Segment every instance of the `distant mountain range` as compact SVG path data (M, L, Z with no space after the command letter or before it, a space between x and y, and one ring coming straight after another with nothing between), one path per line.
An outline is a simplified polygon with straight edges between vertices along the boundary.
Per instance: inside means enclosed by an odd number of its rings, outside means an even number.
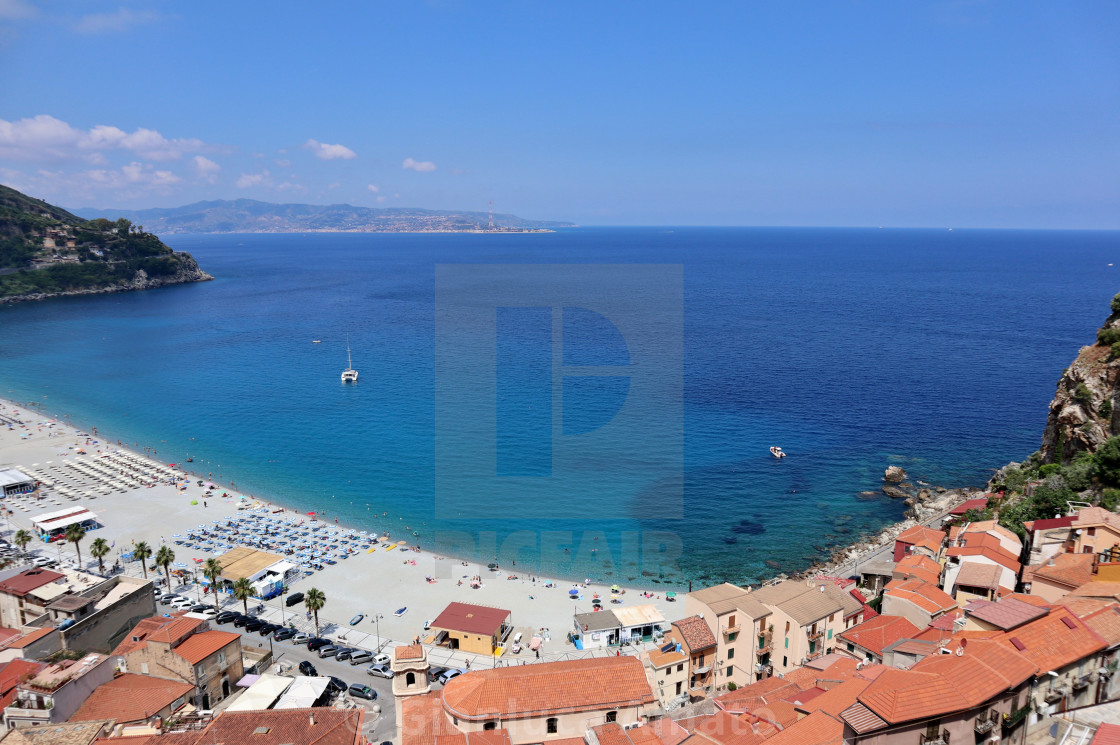
M156 234L194 233L327 232L462 232L489 231L489 215L485 212L442 211L413 208L368 208L342 204L329 205L275 204L246 199L200 202L180 207L137 210L75 209L74 213L89 219L102 217L114 220L123 217ZM494 232L541 231L574 226L571 222L527 220L511 214L494 214Z

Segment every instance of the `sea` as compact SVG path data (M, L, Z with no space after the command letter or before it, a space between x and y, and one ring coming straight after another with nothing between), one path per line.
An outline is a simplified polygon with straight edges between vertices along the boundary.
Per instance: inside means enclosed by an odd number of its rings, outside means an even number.
M906 506L879 493L885 467L898 464L918 486L981 487L996 468L1037 451L1055 384L1080 347L1092 342L1120 282L1120 232L1010 230L591 227L530 234L242 234L166 236L171 247L191 253L216 281L152 290L0 306L0 394L99 433L104 447L122 442L273 503L442 552L528 574L677 589L722 581L752 583L797 570L902 518ZM342 384L348 345L360 381Z

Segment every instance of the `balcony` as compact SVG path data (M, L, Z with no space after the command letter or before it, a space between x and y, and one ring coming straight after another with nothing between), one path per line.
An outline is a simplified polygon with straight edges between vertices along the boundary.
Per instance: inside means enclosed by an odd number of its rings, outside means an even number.
M924 734L920 736L919 745L949 745L950 741L950 732L946 729L942 729L940 733L932 736Z
M741 624L736 624L734 625L726 626L722 628L722 633L724 636L728 636L739 633L741 629Z
M978 717L974 725L975 732L979 735L985 735L996 727L999 721L999 714L994 710L990 710L987 715Z
M805 658L805 662L811 661L823 655L824 651L823 647L808 653Z
M1063 688L1059 687L1058 688L1054 688L1047 692L1044 697L1044 701L1048 704L1053 704L1062 700L1066 696L1066 692Z
M1026 718L1030 711L1029 703L1021 708L1004 716L1002 724L1004 729L1012 729Z
M1086 674L1076 678L1072 685L1073 690L1078 691L1086 689L1091 683L1091 674Z
M770 653L773 649L773 645L769 641L764 645L760 645L756 651L756 655L760 657Z
M808 640L813 641L821 638L824 633L823 629L819 630L814 630L809 632L808 636Z

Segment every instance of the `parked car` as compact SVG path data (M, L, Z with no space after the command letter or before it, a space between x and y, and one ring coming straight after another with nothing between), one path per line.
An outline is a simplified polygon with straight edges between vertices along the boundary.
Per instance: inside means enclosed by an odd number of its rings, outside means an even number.
M428 676L429 674L429 680L438 680L440 676L441 676L451 668L440 666L430 666Z
M307 643L307 648L311 651L317 651L322 647L330 644L330 640L319 637L312 637Z
M337 646L330 644L317 647L317 653L320 658L332 657L336 655L340 648Z
M159 603L167 605L175 599L179 597L176 593L164 593L159 598Z
M278 624L272 623L266 623L258 631L259 635L263 637L283 629L283 627Z
M351 655L358 650L351 648L339 648L335 655L335 659L339 661L345 661L349 659Z
M195 604L192 601L186 598L180 597L171 601L170 606L176 610L186 610Z
M195 612L192 608L192 612L197 614L202 615L209 619L216 619L218 612L212 607L207 607L202 610L196 611Z
M354 697L361 698L367 700L373 701L377 699L377 692L373 690L370 686L359 684L352 684L349 688L349 694Z
M273 637L275 641L283 641L294 638L297 633L294 629L288 628L282 628L274 632Z
M259 619L252 619L247 622L244 627L246 632L256 632L268 624L266 622Z
M382 652L374 655L373 662L376 664L385 664L387 665L391 663L391 657L388 653Z
M205 604L193 604L190 608L190 612L200 613L212 608L212 606Z
M456 677L465 673L466 669L450 669L443 673L438 679L439 683L445 684Z
M310 634L299 632L294 635L291 639L294 644L306 644L313 638Z
M287 596L285 603L287 607L291 607L298 604L304 600L304 594L301 592L297 592Z
M316 669L310 662L305 660L299 663L298 669L301 674L308 676L317 676L318 674Z
M234 620L238 614L236 611L230 611L223 611L217 614L215 618L216 623L223 624Z
M328 681L327 690L335 694L346 692L349 686L344 681L337 677L333 676L329 676Z
M237 627L244 627L248 623L254 619L241 613L237 613L233 620L234 626Z
M394 677L394 673L388 665L382 664L372 664L367 669L368 674L385 678L390 679Z
M357 665L370 662L373 660L373 655L371 652L363 650L358 650L351 653L349 660L351 665Z

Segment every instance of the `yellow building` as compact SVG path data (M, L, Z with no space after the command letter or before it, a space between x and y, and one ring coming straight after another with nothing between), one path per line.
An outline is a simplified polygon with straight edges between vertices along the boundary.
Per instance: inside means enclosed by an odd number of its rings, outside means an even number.
M510 622L511 612L505 609L455 602L451 602L431 624L431 630L435 635L435 643L454 649L480 654L491 654L500 653L505 640L512 629Z

